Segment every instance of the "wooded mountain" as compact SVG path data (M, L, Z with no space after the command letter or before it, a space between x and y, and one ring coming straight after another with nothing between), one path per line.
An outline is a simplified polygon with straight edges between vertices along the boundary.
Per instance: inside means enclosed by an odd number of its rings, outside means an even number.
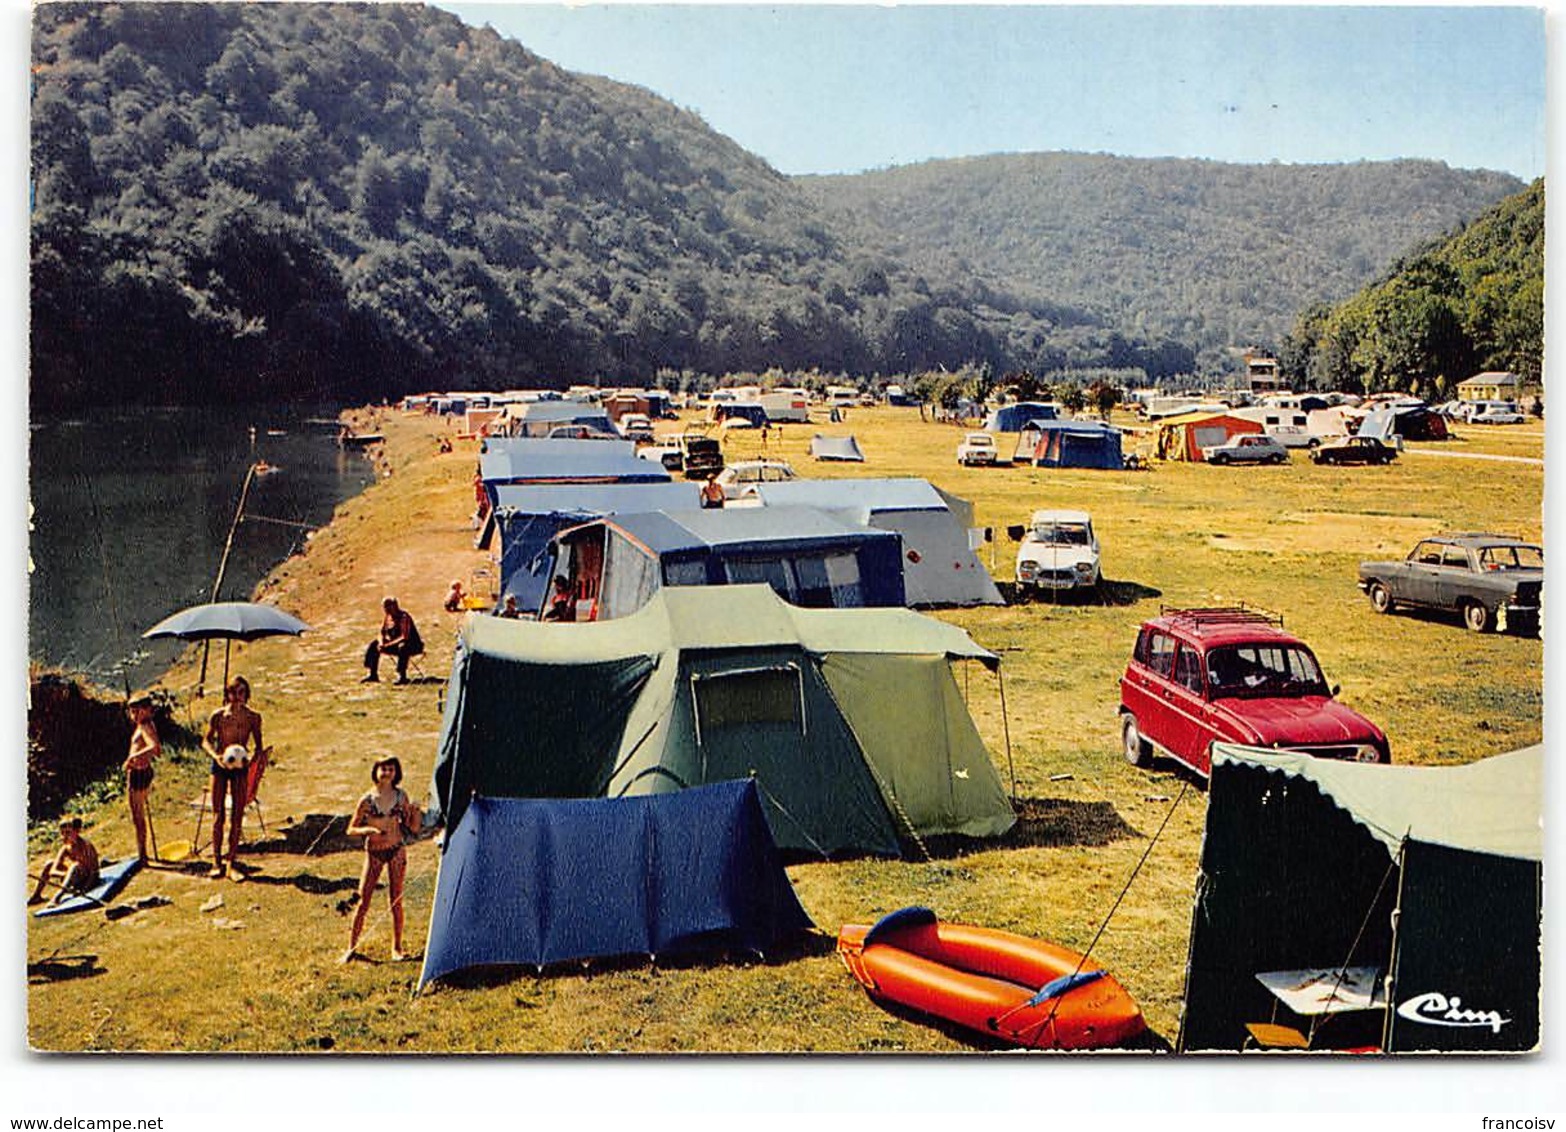
M1545 187L1542 179L1503 201L1451 237L1434 241L1404 257L1372 285L1336 307L1321 304L1307 308L1283 343L1279 367L1297 388L1398 390L1440 401L1456 397L1456 384L1479 371L1514 371L1532 385L1541 380L1544 322Z
M1276 263L1301 274L1266 226L1267 202L1252 201L1244 277L1208 285L1222 263L1207 256L1182 273L1135 275L1124 256L1068 265L1083 278L1127 274L1113 286L1159 310L1185 310L1186 323L1141 316L1139 304L1102 304L1089 293L1010 280L1020 249L967 265L914 249L871 223L820 205L824 186L788 179L681 109L641 89L564 71L493 32L417 4L39 4L33 38L32 404L299 397L376 397L429 388L559 385L584 378L624 381L781 368L857 375L900 374L971 364L990 370L1142 369L1155 379L1191 370L1198 328L1238 326ZM1427 194L1415 170L1399 192L1432 200L1493 176L1427 170ZM1118 245L1144 244L1162 265L1185 264L1164 232L1129 225ZM1226 180L1255 174L1206 165L1215 179L1180 188L1222 214ZM1381 248L1407 241L1386 235L1342 245L1370 274ZM1341 203L1387 228L1398 209L1372 209L1367 187ZM1061 231L1094 227L1057 203L1046 208ZM1450 222L1439 208L1422 235ZM1144 196L1166 191L1146 173Z
M1139 159L1072 153L1043 153L935 161L865 174L802 179L824 206L860 234L873 234L916 271L953 262L1026 299L1063 302L1095 312L1129 336L1173 338L1203 350L1277 342L1306 304L1346 298L1406 249L1451 230L1524 184L1508 174L1451 169L1442 163L1410 160L1342 165L1234 165L1201 160Z

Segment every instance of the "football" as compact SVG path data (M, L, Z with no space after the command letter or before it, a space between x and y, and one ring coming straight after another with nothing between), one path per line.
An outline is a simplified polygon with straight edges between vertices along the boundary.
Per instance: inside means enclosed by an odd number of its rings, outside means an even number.
M251 757L250 752L247 747L239 744L231 744L222 750L219 760L220 764L226 769L231 770L241 768L247 765Z

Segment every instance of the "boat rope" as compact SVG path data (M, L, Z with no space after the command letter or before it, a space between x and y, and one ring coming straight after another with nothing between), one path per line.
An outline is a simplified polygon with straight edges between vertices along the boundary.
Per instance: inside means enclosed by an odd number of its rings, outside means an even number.
M1389 880L1398 867L1402 849L1400 844L1398 855L1392 858L1380 881L1344 960L1337 968L1328 1001L1335 999L1355 954ZM1324 1013L1313 1017L1309 1038L1313 1041L1319 1028L1332 1017L1332 1013ZM1370 996L1374 999L1374 987Z
M1081 955L1066 984L1068 988L1074 983L1112 919L1189 789L1190 783L1187 779L1164 817L1088 946ZM1038 1023L1013 1032L1013 1036L1018 1038L1029 1029L1033 1031L1033 1037L1021 1044L1032 1047L1054 1021L1063 999L1063 993L1055 996L1048 1014ZM990 1024L992 1029L999 1029L1000 1023L1022 1009L1039 1003L1029 999L998 1016Z
M803 837L820 856L824 860L829 859L829 853L816 841L812 838L805 827L765 786L753 769L748 777L756 784L758 790L770 804L774 806L793 823Z

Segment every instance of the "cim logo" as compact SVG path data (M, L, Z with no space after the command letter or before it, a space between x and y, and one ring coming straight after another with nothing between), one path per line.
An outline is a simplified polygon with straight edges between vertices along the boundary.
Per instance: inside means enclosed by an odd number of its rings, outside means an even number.
M1459 997L1446 995L1439 992L1428 992L1411 997L1398 1006L1397 1014L1405 1019L1432 1025L1459 1028L1487 1027L1497 1034L1511 1019L1503 1018L1498 1011L1478 1011L1463 1008Z

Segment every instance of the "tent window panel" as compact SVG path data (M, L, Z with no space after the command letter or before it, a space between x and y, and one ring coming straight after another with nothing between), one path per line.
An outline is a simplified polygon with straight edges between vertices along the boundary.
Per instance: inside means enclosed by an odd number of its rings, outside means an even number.
M865 606L865 601L858 560L853 553L840 553L826 556L822 561L832 596L831 605L837 608L859 608Z
M696 715L696 735L698 744L724 728L762 724L787 725L803 734L805 730L802 677L798 668L788 666L780 668L748 670L743 672L691 677Z
M749 558L728 559L724 564L725 574L730 584L766 583L782 598L791 601L795 599L793 580L784 561Z
M708 576L705 562L698 560L668 562L664 568L665 585L673 586L690 586L707 584Z

